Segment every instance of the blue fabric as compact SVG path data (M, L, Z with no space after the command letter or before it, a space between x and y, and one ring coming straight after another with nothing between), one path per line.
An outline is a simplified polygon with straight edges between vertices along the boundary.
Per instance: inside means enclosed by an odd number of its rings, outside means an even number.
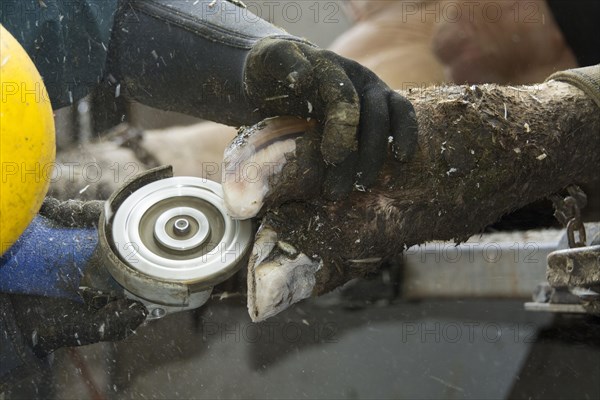
M97 230L93 228L66 228L55 225L52 221L41 216L37 216L18 240L0 259L0 292L8 293L37 295L66 298L74 300L79 300L77 292L81 278L98 242Z

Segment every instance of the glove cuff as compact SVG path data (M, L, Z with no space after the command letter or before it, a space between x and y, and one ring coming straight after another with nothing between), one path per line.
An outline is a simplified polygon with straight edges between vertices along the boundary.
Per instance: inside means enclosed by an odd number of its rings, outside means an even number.
M243 80L243 72L247 56L251 48L263 37L277 37L301 41L297 38L261 19L237 3L221 0L178 1L160 0L132 0L122 7L117 16L109 56L109 69L117 82L124 85L133 98L147 105L161 109L180 112L231 125L239 125L257 122L261 118L255 112L255 107L246 95Z
M557 72L546 79L546 81L551 80L566 82L580 89L593 100L598 107L600 107L600 64L597 65Z
M77 301L81 301L78 292L81 277L86 271L97 246L98 238L96 228L64 228L53 221L37 215L18 240L0 258L0 293L38 295L50 297L62 297Z
M49 367L52 361L52 357L48 357L41 359L36 356L24 338L16 322L11 301L9 296L4 294L0 294L0 386L0 393L7 389L12 385L34 374L42 372L45 368Z

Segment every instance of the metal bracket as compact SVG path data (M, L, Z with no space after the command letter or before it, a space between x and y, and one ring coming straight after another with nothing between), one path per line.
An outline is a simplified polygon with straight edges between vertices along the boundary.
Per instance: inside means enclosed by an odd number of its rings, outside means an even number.
M539 286L534 295L534 302L525 303L526 310L566 313L576 313L600 315L600 245L594 241L591 245L583 247L576 247L554 251L548 255L546 274L548 283ZM586 225L585 229L592 233L589 237L595 237L600 229L600 223ZM573 238L568 238L570 244Z

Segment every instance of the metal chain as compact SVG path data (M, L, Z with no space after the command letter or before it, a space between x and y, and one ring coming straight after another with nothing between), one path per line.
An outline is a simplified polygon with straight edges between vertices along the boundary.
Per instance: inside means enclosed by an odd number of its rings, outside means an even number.
M567 188L569 195L564 198L557 194L550 196L550 200L553 202L555 210L554 216L566 227L569 246L570 248L585 247L587 242L585 227L581 219L581 209L587 205L587 197L581 188L575 185L572 185ZM577 233L577 240L575 237Z

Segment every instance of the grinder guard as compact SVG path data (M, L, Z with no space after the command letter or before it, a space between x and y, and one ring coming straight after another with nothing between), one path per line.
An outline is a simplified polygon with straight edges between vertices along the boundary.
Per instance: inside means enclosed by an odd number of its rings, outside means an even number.
M251 221L240 221L231 219L224 210L220 185L201 178L183 177L173 178L172 166L163 166L148 171L136 177L114 192L107 202L100 217L98 229L99 240L98 255L110 274L124 289L127 296L143 302L149 310L149 319L161 318L168 313L200 307L207 301L215 285L227 279L239 270L250 243L252 230ZM170 242L157 235L158 230L164 236L167 222L162 216L183 210L188 213L184 216L198 229L207 221L202 210L190 210L199 207L193 203L206 203L212 213L211 220L222 218L225 229L215 229L217 244L212 250L200 248L206 244L207 234L196 234L196 248L191 245L178 247L177 243L189 242L189 234L181 239L165 236ZM190 207L181 207L181 201L187 202ZM153 217L150 211L154 208L158 210ZM154 232L148 234L150 226ZM160 207L170 207L161 211ZM172 224L173 218L167 218Z

